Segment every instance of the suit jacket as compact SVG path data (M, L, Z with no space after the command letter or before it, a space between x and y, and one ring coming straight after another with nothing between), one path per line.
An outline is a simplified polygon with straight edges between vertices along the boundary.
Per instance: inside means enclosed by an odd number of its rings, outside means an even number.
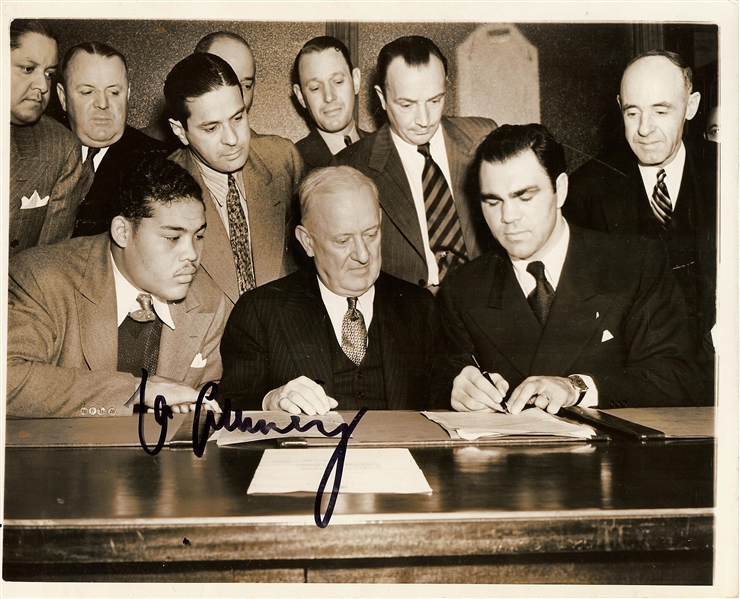
M70 237L74 226L76 209L81 195L81 157L79 144L73 134L60 124L46 115L42 115L40 120L32 125L22 126L10 125L9 256L30 247L54 243ZM48 197L48 203L37 208L22 209L22 197L31 198L36 191L41 200Z
M97 168L92 185L78 207L77 216L73 237L84 235L95 235L109 232L112 218L118 214L116 203L119 188L128 170L145 157L153 155L166 156L168 152L164 144L127 125L121 138L109 147Z
M411 282L425 285L428 274L422 236L412 194L401 159L393 142L389 126L386 124L373 134L347 148L334 157L333 164L348 165L356 168L375 181L379 191L380 203L384 213L382 225L382 249L383 269L390 274ZM474 185L469 176L469 169L474 160L476 151L481 142L497 126L493 120L475 117L444 117L441 121L452 180L451 187L469 258L474 258L481 253L490 236L475 199Z
M691 362L684 301L659 243L635 237L605 235L571 226L571 237L561 276L545 327L541 328L521 289L508 256L502 251L493 251L457 269L443 281L438 298L451 345L449 350L458 373L472 354L476 354L483 368L501 374L509 383L511 392L527 377L533 375L565 376L576 374L592 376L598 392L598 403L601 408L694 405L701 400L695 396L696 370Z
M301 154L306 165L307 171L328 166L333 159L333 155L325 141L316 128L313 128L308 135L296 143L296 147ZM358 136L362 139L370 134L357 127Z
M651 210L636 158L625 141L614 151L584 164L570 177L568 198L562 212L569 220L582 227L612 233L638 235L661 240L668 251L670 264L684 293L690 318L689 325L693 343L700 350L703 342L711 344L709 333L715 321L716 289L716 271L717 183L716 148L686 146L687 154L671 230L665 232Z
M325 389L329 397L334 393L330 320L321 297L316 274L313 269L302 269L295 273L244 294L231 312L222 343L225 369L218 395L222 405L226 397L231 398L233 409L260 410L263 398L270 391L302 375L326 382ZM379 327L386 401L388 409L409 409L418 410L449 405L452 378L436 367L442 342L442 333L437 310L430 292L381 272L376 284L372 327Z
M11 417L74 417L86 413L81 407L96 407L99 413L114 415L131 415L134 402L124 406L137 388L139 379L128 373L117 372L118 336L116 293L111 261L109 235L75 238L51 247L36 247L20 254L10 262L9 281L7 368L7 414ZM157 374L195 387L221 376L219 344L227 314L226 299L200 271L184 300L169 304L175 329L162 325ZM194 360L199 354L203 360L194 365Z
M257 286L262 285L295 270L295 263L292 250L294 229L297 224L297 211L294 201L294 193L304 174L303 160L291 141L277 136L260 135L251 137L248 159L242 170L247 206L254 267ZM202 177L196 160L187 147L173 153L169 158L186 169L201 186L206 207L207 231L204 242L204 250L201 266L228 298L232 306L239 297L236 269L227 231L218 213L215 202Z

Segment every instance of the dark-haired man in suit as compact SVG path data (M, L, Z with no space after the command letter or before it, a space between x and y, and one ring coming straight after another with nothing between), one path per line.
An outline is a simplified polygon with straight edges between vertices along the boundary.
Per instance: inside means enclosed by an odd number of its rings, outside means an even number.
M383 265L388 273L416 284L436 288L447 271L480 254L486 237L485 225L477 215L468 187L468 170L474 158L475 149L496 124L489 119L473 117L443 117L446 88L447 63L445 57L431 40L420 36L409 36L397 39L382 48L378 57L376 90L389 122L373 134L344 150L334 158L335 163L355 167L374 180L378 188L383 212Z
M293 214L293 193L303 175L303 161L292 142L279 136L267 135L251 136L240 83L235 73L226 61L211 53L196 53L187 57L174 66L166 78L164 89L167 113L172 130L185 147L171 155L170 159L184 167L200 184L205 199L209 233L205 243L202 267L227 296L233 305L243 292L287 274L295 268L292 252Z
M333 156L368 134L356 127L355 114L356 96L359 92L361 79L360 69L353 68L348 48L339 39L329 36L321 36L308 41L296 56L293 73L295 80L293 87L297 100L308 113L315 126L307 136L295 144L310 169L328 166Z
M563 407L578 404L603 408L694 405L703 399L697 394L696 372L691 359L684 300L659 243L634 236L614 236L570 226L560 213L569 189L564 150L543 125L504 125L489 135L479 149L480 200L486 221L500 247L459 268L444 281L438 297L452 345L463 360L456 362L460 373L454 380L451 403L454 410L500 410L501 401L508 397L508 408L516 415L529 403L555 414ZM471 363L470 356L475 354L482 367L491 373L493 385Z
M82 143L83 177L89 186L78 207L73 236L94 235L107 232L115 215L114 198L129 170L146 156L154 154L166 155L166 148L162 143L127 125L128 101L130 88L126 58L111 46L98 42L86 42L70 47L61 63L61 80L56 87L62 107L65 111L72 131Z
M381 214L374 182L350 167L329 167L312 171L299 188L302 222L295 233L307 254L313 258L314 265L242 295L232 312L222 341L225 371L218 393L219 404L247 410L283 410L292 413L322 414L332 409L423 409L443 406L449 399L451 375L439 366L442 333L434 300L428 291L381 272Z
M11 67L10 86L10 123L9 222L9 256L30 247L54 243L69 238L74 226L76 209L82 193L81 164L78 142L68 130L51 118L43 114L48 104L52 82L57 66L57 41L54 33L43 20L14 19L10 26Z

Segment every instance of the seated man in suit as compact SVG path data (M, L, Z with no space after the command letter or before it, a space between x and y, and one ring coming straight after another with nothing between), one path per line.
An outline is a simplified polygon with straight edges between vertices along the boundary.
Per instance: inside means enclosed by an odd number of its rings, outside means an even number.
M303 176L303 161L292 142L279 136L263 135L252 137L239 79L227 62L211 53L195 53L180 61L168 74L164 88L167 115L173 131L185 146L171 155L169 159L184 167L196 180L202 189L210 229L205 244L202 267L226 295L232 306L242 293L291 272L295 267L291 248L293 228L293 193Z
M73 237L84 235L95 235L109 231L115 211L112 201L128 170L150 154L167 155L163 144L126 124L130 88L126 58L111 46L98 42L85 42L69 48L61 64L62 81L57 84L57 91L62 107L66 112L70 127L82 144L83 178L88 188L78 207Z
M9 256L35 245L49 244L69 238L74 226L76 209L82 193L81 166L79 143L69 131L53 119L43 114L48 104L52 82L57 66L57 39L45 21L16 19L10 25L11 70L10 81L10 123L9 216Z
M635 407L692 405L696 400L696 374L690 358L685 306L680 290L667 264L664 249L658 242L634 237L607 235L570 226L560 213L569 189L564 150L543 125L504 125L489 135L479 149L478 167L482 210L488 226L501 247L459 268L444 281L438 297L453 350L464 359L452 361L462 370L454 380L451 402L455 410L499 409L507 395L510 412L517 414L530 402L554 414L563 406ZM477 355L481 367L492 373L492 384L471 364L472 355Z
M388 273L413 283L435 289L447 271L481 253L487 234L483 220L476 217L475 200L470 194L468 174L475 150L483 139L496 125L492 120L474 117L443 117L446 89L447 61L437 46L429 39L419 36L397 38L382 48L377 59L377 83L375 88L389 122L373 134L348 147L334 158L336 164L353 166L374 180L379 190L383 219L383 264Z
M144 367L149 375L145 391L145 405L152 407L157 395L163 395L175 411L186 411L197 399L197 387L222 375L219 345L227 314L225 298L199 268L206 225L204 207L199 186L182 168L163 158L151 157L131 171L120 189L118 210L108 233L64 241L52 247L35 247L15 256L9 267L7 377L7 415L13 417L129 416L140 398L137 392Z
M432 295L428 291L381 272L381 214L374 182L350 167L329 167L312 171L299 188L302 222L295 233L308 255L313 258L315 265L242 295L231 314L222 341L225 371L218 394L219 404L247 410L283 410L292 413L323 414L332 409L421 409L444 406L449 397L451 377L437 367L442 331Z
M689 330L694 352L702 366L705 394L713 398L714 353L711 335L716 313L716 243L717 177L716 146L710 143L690 143L683 140L684 123L694 117L699 107L700 93L692 90L692 72L679 55L661 50L654 50L634 58L624 70L618 101L624 121L626 142L582 166L572 175L568 202L562 212L573 224L613 234L635 234L659 240L668 251L670 265L683 291L689 317Z
M293 89L299 103L308 113L315 126L308 136L295 143L309 169L328 166L333 156L367 134L355 125L355 101L360 89L361 75L359 68L353 68L349 51L339 39L328 36L321 36L308 41L296 56L293 72L295 81Z

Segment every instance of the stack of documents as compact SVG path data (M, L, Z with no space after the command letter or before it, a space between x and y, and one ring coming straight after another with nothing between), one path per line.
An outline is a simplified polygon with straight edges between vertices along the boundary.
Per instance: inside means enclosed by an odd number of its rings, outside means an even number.
M453 439L475 440L484 437L525 436L543 436L570 437L582 439L589 439L596 435L594 430L588 426L568 423L538 408L529 408L516 415L492 412L421 412L428 418L443 427Z

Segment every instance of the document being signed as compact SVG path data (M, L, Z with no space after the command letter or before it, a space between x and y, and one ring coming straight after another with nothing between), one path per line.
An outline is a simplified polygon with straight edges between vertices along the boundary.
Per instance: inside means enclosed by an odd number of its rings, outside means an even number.
M431 493L432 489L407 448L368 449L351 448L347 451L339 493L393 493L398 494ZM265 451L248 489L248 494L274 494L300 492L316 493L333 451L331 448L269 449ZM331 480L327 488L333 485Z

